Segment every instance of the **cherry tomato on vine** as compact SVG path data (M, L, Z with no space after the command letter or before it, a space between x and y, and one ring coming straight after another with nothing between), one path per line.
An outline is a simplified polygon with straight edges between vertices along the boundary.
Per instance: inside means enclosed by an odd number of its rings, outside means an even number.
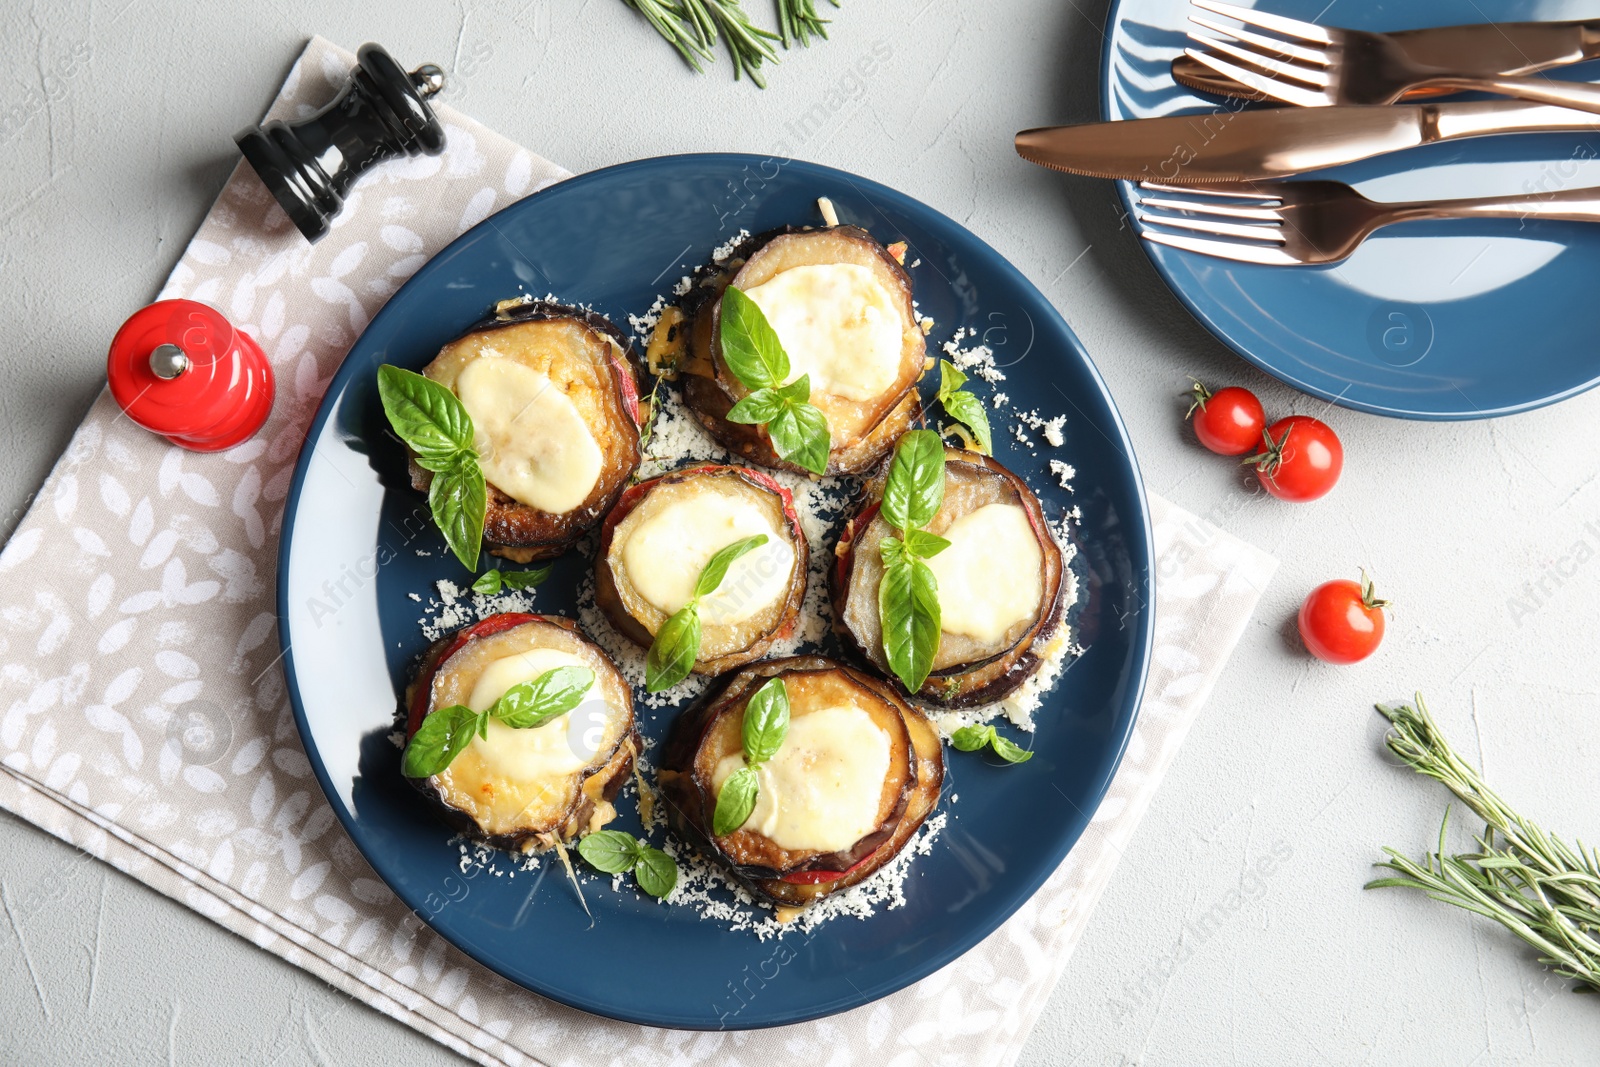
M1318 499L1330 491L1339 479L1343 463L1343 448L1335 432L1323 422L1310 416L1294 415L1280 420L1262 433L1263 451L1246 458L1243 462L1254 467L1259 480L1268 493L1280 499L1293 502L1305 502Z
M1333 664L1350 664L1366 658L1380 645L1385 629L1385 609L1389 602L1377 598L1371 582L1363 571L1361 583L1347 579L1331 580L1317 587L1306 597L1298 616L1298 629L1307 649L1317 658Z
M1226 387L1213 393L1198 381L1194 381L1191 403L1186 417L1193 420L1196 436L1202 445L1214 453L1231 456L1242 455L1257 445L1265 425L1265 414L1259 399L1250 391L1241 387Z

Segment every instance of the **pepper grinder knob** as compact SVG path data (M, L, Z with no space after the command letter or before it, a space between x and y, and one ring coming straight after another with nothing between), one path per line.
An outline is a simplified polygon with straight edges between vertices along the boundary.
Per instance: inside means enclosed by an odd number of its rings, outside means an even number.
M445 146L445 132L427 101L444 87L445 75L439 67L428 63L407 74L382 46L369 42L358 50L358 65L338 96L313 114L294 122L275 120L241 130L234 138L244 156L303 235L312 243L324 236L354 180L378 163L405 155L439 154Z
M131 421L186 449L204 452L225 450L246 440L258 431L271 411L275 384L269 363L257 343L215 309L195 301L178 299L157 302L133 314L118 331L108 353L107 372L110 390Z
M159 345L151 352L150 359L151 370L158 379L171 380L186 372L192 365L187 355L182 348L175 344L165 343Z

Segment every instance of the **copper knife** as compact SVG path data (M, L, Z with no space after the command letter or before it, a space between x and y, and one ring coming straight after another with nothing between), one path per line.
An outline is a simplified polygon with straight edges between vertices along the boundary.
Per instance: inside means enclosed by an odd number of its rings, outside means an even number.
M1600 132L1600 116L1558 107L1511 100L1304 108L1244 109L1033 129L1016 134L1015 149L1025 159L1057 170L1096 177L1197 185L1213 182L1274 179L1432 143L1513 132Z
M1385 33L1419 64L1484 75L1524 75L1600 57L1600 19L1546 23L1536 22L1460 25ZM1179 84L1215 95L1257 100L1259 94L1184 54L1173 59L1172 75ZM1444 95L1451 90L1427 89L1408 94L1408 98Z

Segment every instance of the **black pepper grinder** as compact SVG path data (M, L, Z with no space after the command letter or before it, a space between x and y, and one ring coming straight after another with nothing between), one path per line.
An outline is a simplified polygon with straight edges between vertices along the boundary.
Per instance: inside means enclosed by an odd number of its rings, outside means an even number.
M428 63L407 74L382 46L369 42L358 50L358 67L337 97L312 115L294 122L275 120L243 130L234 137L242 153L305 237L312 243L324 236L354 180L375 164L404 155L439 154L445 146L445 132L427 101L444 86L444 73L439 67Z

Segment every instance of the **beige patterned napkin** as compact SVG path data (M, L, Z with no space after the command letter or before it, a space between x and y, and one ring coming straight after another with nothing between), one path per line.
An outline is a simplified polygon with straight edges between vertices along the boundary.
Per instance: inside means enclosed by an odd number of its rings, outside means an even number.
M102 393L0 557L0 763L0 805L482 1064L716 1063L722 1065L811 1061L884 1067L1003 1064L1014 1060L1127 843L1276 567L1273 559L1160 499L1151 498L1160 563L1154 659L1146 699L1124 761L1088 832L1039 893L984 943L912 988L842 1016L765 1032L693 1035L599 1020L522 991L475 964L421 924L374 875L340 827L314 779L291 716L273 633L276 541L295 456L326 383L375 310L434 252L497 209L567 175L565 171L444 107L447 152L391 164L359 181L327 239L309 247L249 171L236 170L161 294L210 301L259 339L275 367L279 393L271 419L257 438L218 456L183 452L132 425ZM294 67L270 114L293 117L343 84L354 57L315 38Z

